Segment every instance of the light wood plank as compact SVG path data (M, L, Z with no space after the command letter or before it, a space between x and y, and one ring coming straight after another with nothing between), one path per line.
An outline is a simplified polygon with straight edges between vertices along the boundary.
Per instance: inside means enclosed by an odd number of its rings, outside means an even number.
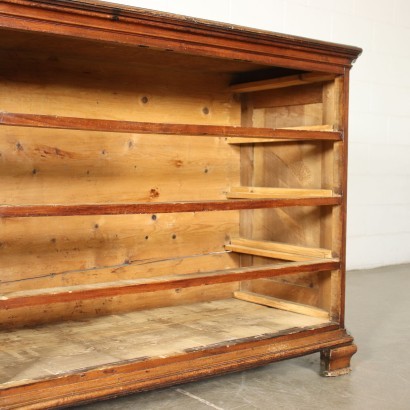
M226 196L231 199L238 198L304 198L327 197L329 198L334 197L333 191L328 189L305 189L281 188L259 187L232 187L230 191Z
M329 81L333 80L336 76L334 74L324 73L310 72L312 73L307 73L264 80L250 82L232 85L230 86L230 90L236 92L242 93L246 93L265 90L269 90L313 83Z
M325 319L329 319L329 313L322 309L311 306L288 301L272 297L266 296L262 296L251 292L241 291L234 292L234 297L241 300L274 308L287 311L309 316Z
M299 141L300 143L300 140L292 139L281 139L255 138L243 138L229 137L225 139L228 144L236 145L241 144L255 144L255 143L259 144L263 143L288 142L295 142Z
M254 240L242 238L232 238L229 246L239 246L250 247L258 249L272 251L281 252L289 254L293 254L296 256L304 256L312 258L333 258L332 251L328 249L307 247L303 246L298 246L285 243L274 242L268 241Z
M323 85L319 83L309 84L300 86L277 89L275 91L269 90L243 94L252 97L252 101L255 109L264 108L284 107L289 106L296 106L322 103L322 93Z
M69 216L136 214L195 212L224 211L235 210L268 208L298 206L327 206L340 204L340 196L306 194L289 192L294 195L289 195L285 192L276 196L269 195L263 196L259 193L251 193L229 193L226 195L234 200L216 201L208 201L161 203L115 204L65 205L52 205L0 206L0 216L5 218L26 217Z
M240 155L240 186L254 186L254 145L244 145L239 147ZM259 125L253 121L253 103L249 95L243 94L241 97L241 110L242 114L241 125L243 126L256 127ZM254 214L254 210L242 210L240 213L240 223L239 228L240 236L248 237L252 235ZM239 255L240 261L240 266L253 266L253 256L244 254Z
M312 261L276 264L252 267L237 268L220 271L165 276L96 284L56 288L32 290L7 294L0 297L0 308L5 310L57 303L69 302L79 300L105 298L115 296L157 291L195 287L213 284L220 284L252 279L304 272L326 271L339 268L339 263L337 259L317 259Z
M319 131L334 131L335 129L333 125L331 124L321 124L317 125L305 125L286 127L281 128L284 129L303 130L307 130L314 131L312 130Z
M83 321L87 319L149 309L155 309L163 307L177 306L201 302L208 302L232 297L233 291L238 290L240 285L236 282L231 282L220 284L163 290L136 294L134 293L108 296L96 299L74 298L70 301L63 301L55 303L49 303L33 306L26 306L10 309L0 309L0 329L6 330L24 327L30 327L58 322L75 321Z
M240 123L240 105L226 89L231 77L228 73L209 72L206 66L188 69L178 56L171 53L162 53L129 49L125 52L129 56L137 52L134 62L118 63L126 56L110 59L106 53L120 53L119 49L114 50L105 48L101 51L99 61L92 61L88 56L95 53L89 49L85 56L78 58L69 56L75 47L71 39L67 43L61 38L55 41L49 37L31 49L26 44L33 41L29 36L19 41L26 45L23 49L19 46L0 54L0 66L3 76L0 106L3 111L36 114L133 121L162 122L178 122L188 124L236 125ZM50 46L50 41L54 42L55 51L42 52ZM208 116L203 113L205 106L210 110ZM209 66L209 60L199 58ZM56 54L58 58L49 59Z
M262 295L270 296L294 302L315 306L319 306L318 301L320 296L318 287L315 284L315 279L311 276L315 274L304 274L306 275L310 275L312 280L310 284L304 284L298 281L298 284L288 283L289 275L285 276L270 278L265 278L249 281L249 286L245 289L243 288L239 290L244 290Z
M132 279L152 276L220 270L236 266L227 264L224 258L216 258L215 263L199 256L224 252L224 244L229 242L229 238L239 236L239 213L234 211L217 212L177 213L135 215L85 216L34 218L0 218L1 243L8 245L0 247L0 264L1 280L0 293L6 292L3 287L13 284L22 290L32 289L34 284L46 281L52 287L67 286ZM182 265L187 265L185 271L181 272Z
M185 135L203 137L243 137L297 139L333 140L337 141L341 139L341 134L336 131L309 131L286 129L259 128L232 126L160 123L139 122L81 118L46 115L0 112L0 125L42 128L98 131L105 132L152 134L179 135Z
M278 259L290 261L305 261L312 260L312 257L307 256L303 255L297 255L279 251L269 250L252 247L248 246L236 245L230 244L232 245L225 245L225 249L242 254L249 255L260 256L262 257Z
M300 140L294 139L282 139L276 138L278 139L256 138L247 138L227 137L226 140L228 144L240 144L263 143L286 142L297 142ZM285 127L281 129L301 130L310 131L332 131L334 130L332 125L314 125L310 126L305 126Z
M2 155L0 163L1 186L0 195L0 204L21 205L52 203L70 205L78 202L91 204L106 203L165 202L211 200L225 200L225 193L231 184L239 185L239 150L227 145L223 138L199 138L192 136L179 136L175 138L165 135L156 135L151 138L137 134L111 133L71 130L0 126L0 151ZM69 182L70 189L66 189Z

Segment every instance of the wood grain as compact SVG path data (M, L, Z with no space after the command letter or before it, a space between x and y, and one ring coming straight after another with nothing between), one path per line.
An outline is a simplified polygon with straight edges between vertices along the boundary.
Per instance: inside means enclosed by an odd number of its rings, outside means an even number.
M186 269L186 273L209 271L212 265L215 270L238 266L233 260L229 261L224 258L217 258L212 262L204 256L224 252L224 244L229 242L229 238L239 235L239 214L233 210L221 213L192 213L96 216L75 216L68 218L48 217L46 221L41 218L4 218L0 220L2 236L0 249L1 291L3 294L3 285L17 287L22 291L30 289L48 279L50 285L67 286L150 277L163 274L168 275L180 272L178 266L186 264L185 259L196 259L196 263L191 261L192 271Z
M241 137L272 138L310 140L341 140L341 133L334 131L326 131L283 129L259 128L254 128L234 126L201 125L191 124L177 124L155 123L120 121L71 117L0 112L0 124L4 125L60 129L83 130L107 132L150 134L191 135L206 137L210 136Z
M188 212L227 211L232 210L253 209L283 207L296 206L323 206L338 205L340 202L340 197L337 196L333 197L302 197L263 199L238 200L208 201L165 203L114 204L72 205L4 206L0 206L0 217L22 217L92 215L142 214L163 213Z
M329 313L325 310L307 305L276 298L268 296L261 295L251 292L238 291L234 293L234 297L240 300L274 308L304 315L325 319L329 319Z
M332 258L332 251L327 249L314 248L304 247L268 241L257 241L244 238L232 238L229 245L225 245L225 249L241 253L247 253L260 256L293 261L311 260L317 258L323 259L324 258Z
M0 230L0 316L1 330L0 408L34 409L62 407L189 381L321 351L325 375L345 374L356 348L344 328L348 93L350 67L362 50L358 48L106 3L96 0L3 0L0 4ZM265 256L242 255L223 248L239 236L253 242L241 246ZM304 257L321 259L281 263L265 242L280 242L275 251L287 258ZM237 187L272 197L226 198ZM277 307L322 316L314 318L263 306L275 302ZM234 294L252 299L253 304L233 298Z
M128 394L133 392L150 390L159 386L163 387L196 380L218 374L224 371L243 370L281 360L285 355L290 358L332 348L351 345L352 337L332 324L307 328L298 328L274 335L266 335L258 340L254 338L242 340L234 344L222 344L205 349L187 352L177 356L150 360L138 359L106 366L79 373L75 371L71 374L36 381L30 385L22 386L17 383L6 388L1 398L1 404L10 408L17 408L22 405L49 408L65 406L75 403ZM76 390L72 389L75 384Z
M232 186L227 196L229 198L286 198L295 197L299 198L330 197L334 197L333 190L317 189L309 189L291 188L257 187L254 186L250 187L243 186L239 187Z
M300 328L320 325L328 321L305 317L285 312L276 312L263 307L233 299L225 299L188 305L167 307L104 317L86 321L43 326L34 331L16 330L10 333L0 333L1 353L0 383L19 382L23 380L46 379L53 375L59 375L98 366L106 366L110 363L137 359L144 357L151 360L155 358L175 356L189 350L205 349L207 345L214 345L247 338L278 333L288 328ZM245 308L248 315L240 315ZM10 376L16 372L15 378Z
M320 73L310 72L312 73L307 73L290 76L280 77L264 80L235 84L230 86L231 91L242 93L246 93L265 90L270 90L290 87L308 84L313 83L329 81L334 79L335 75L327 73Z
M225 283L280 275L333 270L338 268L339 262L335 259L317 260L295 263L267 265L260 267L245 267L220 271L170 276L165 276L154 278L105 283L72 287L53 288L11 293L4 295L0 298L0 307L5 310L14 309L28 306L45 305L89 299L95 299L114 296L166 290Z
M98 1L60 1L57 7L50 1L44 1L33 8L29 0L3 0L1 26L19 30L29 30L35 32L47 32L56 35L103 41L118 46L125 45L153 47L188 54L201 55L252 62L296 68L337 73L343 73L344 68L351 66L352 60L356 59L362 50L358 48L311 40L269 32L184 17L177 17L169 14L120 6L113 7ZM25 20L20 18L25 15ZM24 23L28 20L29 24Z

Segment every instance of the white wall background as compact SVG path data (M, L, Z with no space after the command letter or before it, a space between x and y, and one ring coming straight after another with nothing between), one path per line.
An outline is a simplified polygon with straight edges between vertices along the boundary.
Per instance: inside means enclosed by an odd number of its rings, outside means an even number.
M349 172L347 263L349 269L364 268L410 262L410 0L181 0L119 0L115 3L131 5L285 33L324 40L345 43L361 47L365 50L353 68L351 78Z

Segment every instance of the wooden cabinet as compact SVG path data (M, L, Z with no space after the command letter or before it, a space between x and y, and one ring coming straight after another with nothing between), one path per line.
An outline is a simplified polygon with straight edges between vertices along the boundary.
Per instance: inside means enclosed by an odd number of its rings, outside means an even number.
M4 0L0 5L0 228L0 348L0 407L33 409L58 407L185 382L321 351L324 375L345 374L356 348L344 327L345 248L348 78L351 65L361 49L93 1L50 1Z

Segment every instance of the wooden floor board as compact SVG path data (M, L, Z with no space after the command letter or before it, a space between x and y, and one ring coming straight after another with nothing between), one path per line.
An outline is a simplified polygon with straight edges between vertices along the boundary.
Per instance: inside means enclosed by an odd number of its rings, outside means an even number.
M0 333L0 382L6 387L9 382L43 378L92 367L139 358L168 356L180 353L186 350L243 338L278 332L286 329L319 325L327 322L326 320L293 313L232 299L140 311L91 319L78 322L71 322Z

